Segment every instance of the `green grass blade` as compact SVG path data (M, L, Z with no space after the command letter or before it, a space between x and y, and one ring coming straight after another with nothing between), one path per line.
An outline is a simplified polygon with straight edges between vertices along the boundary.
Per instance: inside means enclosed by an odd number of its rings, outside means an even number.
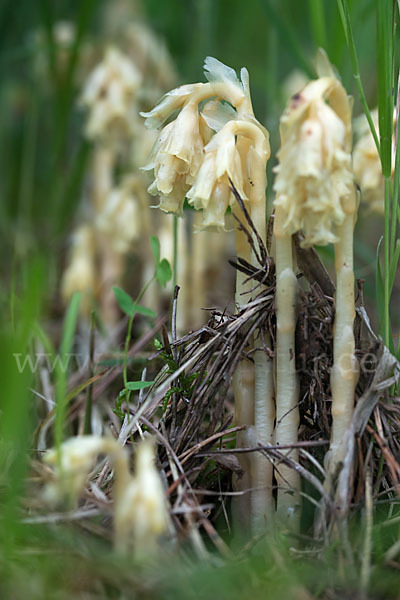
M396 275L397 268L400 255L400 239L397 239L395 249L392 257L391 258L390 270L389 283L389 292L391 296L392 292Z
M10 321L4 319L0 326L0 378L2 383L1 396L0 441L0 532L2 557L6 556L16 539L20 509L20 499L24 486L24 481L32 436L33 422L32 397L30 390L35 380L35 368L21 368L20 364L25 362L25 358L31 356L31 343L33 327L38 318L45 288L45 270L41 258L35 258L23 265L23 282L15 303L15 329Z
M341 18L348 48L349 49L353 72L358 90L361 103L365 114L379 154L380 152L380 143L378 137L368 105L361 79L359 64L351 23L349 9L347 0L337 0L338 8Z
M79 313L79 309L81 297L81 293L76 292L73 296L70 302L64 319L62 335L58 359L56 366L56 408L55 431L55 440L57 448L60 448L62 441L66 402L66 397L69 359L73 346L76 327Z
M379 130L380 134L380 154L383 173L384 177L391 177L392 134L393 124L393 6L394 8L393 0L376 0L377 42L378 91Z
M56 49L53 30L54 24L54 18L52 6L52 2L49 0L39 0L38 4L39 14L45 33L47 46L50 75L50 77L53 81L54 85L57 85L57 78L58 80L56 61Z
M285 44L294 61L311 79L315 77L315 71L304 54L295 32L288 22L283 19L278 11L270 0L262 0L261 4L268 17L278 32L281 39L285 40L286 44Z
M309 8L311 28L313 34L314 40L316 47L321 47L327 50L327 34L326 30L325 19L324 4L322 0L309 0Z

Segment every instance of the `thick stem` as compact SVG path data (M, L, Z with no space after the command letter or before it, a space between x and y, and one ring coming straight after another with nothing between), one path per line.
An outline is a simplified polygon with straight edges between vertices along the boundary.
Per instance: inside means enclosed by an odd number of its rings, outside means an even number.
M353 214L349 214L337 232L340 241L335 244L335 265L337 281L335 309L334 338L334 362L331 374L332 412L332 428L330 449L325 460L331 474L333 475L339 463L344 458L343 453L344 448L343 439L346 431L350 424L353 412L355 387L358 379L358 364L355 357L355 342L353 329L354 325L355 311L354 279L353 266L353 238L354 218Z
M254 345L255 350L254 357L255 382L254 387L254 419L257 442L263 445L272 444L274 440L275 396L273 376L273 363L264 350L262 337L258 335L255 340ZM259 534L271 525L271 519L274 508L274 503L272 493L272 487L273 469L271 461L261 453L257 452L252 455L252 528L254 534ZM266 180L265 165L262 160L259 166L259 172L251 176L257 181L250 196L250 205L251 217L258 234L266 246L266 200L265 196ZM270 346L270 336L266 333L264 342ZM252 256L252 263L254 267L259 267L253 253Z
M178 336L184 336L191 327L189 316L190 312L190 298L189 285L190 263L188 257L188 244L185 220L177 217L173 214L173 262L176 281L180 288L178 300L177 320L176 324ZM177 257L178 239L179 241L179 259Z
M273 372L273 362L266 354L263 348L261 338L256 338L255 343L255 353L254 357L255 365L254 404L254 419L257 442L263 445L272 444L274 440L274 430L275 408ZM273 469L271 461L261 453L257 452L252 457L252 528L254 534L258 534L271 525L271 519L274 509L274 503L272 493L272 485ZM266 334L265 342L270 345L270 337Z
M234 420L236 425L252 426L254 421L254 365L248 360L242 360L238 365L232 379L232 383L235 402L235 411ZM243 475L239 477L234 475L232 483L235 491L243 493L233 498L232 507L234 522L238 533L244 535L248 532L251 522L251 494L250 489L252 485L251 478L251 459L250 454L243 454L238 456ZM245 234L236 227L235 232L235 244L237 255L250 262L250 248ZM246 303L248 299L247 295L242 295L250 286L244 283L246 276L237 269L236 280L236 289L235 300L238 307ZM248 447L248 441L247 430L237 432L236 445L239 449Z
M295 337L297 281L293 268L292 247L292 237L284 232L282 226L283 216L278 206L276 211L274 230L276 246L276 313L277 323L276 346L276 384L277 388L276 399L277 408L276 435L276 444L287 445L297 442L299 421L298 398L298 383L295 362ZM300 478L298 472L280 463L276 468L276 477L278 485L278 499L277 508L279 517L293 528L297 528L300 514ZM291 459L298 460L298 450L293 450L289 452Z
M190 290L189 307L189 322L191 327L194 330L201 328L205 323L208 317L208 313L203 310L207 307L208 300L207 293L207 259L211 250L211 241L210 236L220 234L211 233L206 230L196 232L192 237L192 245L190 255L191 268L189 268ZM194 211L193 216L194 227L200 228L202 215L201 211Z

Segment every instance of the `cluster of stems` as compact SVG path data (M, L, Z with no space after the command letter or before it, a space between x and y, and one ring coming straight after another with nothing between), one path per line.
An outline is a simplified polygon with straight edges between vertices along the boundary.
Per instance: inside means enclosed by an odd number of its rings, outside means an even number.
M292 235L302 229L306 245L334 243L337 275L336 315L334 337L334 363L331 380L333 425L331 445L327 459L332 473L341 461L341 442L352 415L357 374L353 332L354 310L353 231L357 207L351 168L351 103L329 65L325 65L326 72L293 97L281 121L282 144L277 168L273 250L276 267L276 340L274 360L266 352L258 331L250 342L254 361L241 359L233 376L236 424L247 428L237 434L237 447L274 444L287 447L297 442L299 422L299 384L296 369L295 339L297 292L296 266L292 251ZM160 127L178 110L178 117L162 129L148 168L154 170L154 181L149 189L150 193L159 195L161 210L181 214L185 196L195 209L203 209L203 227L211 225L224 229L224 214L229 204L235 217L242 217L231 188L232 182L242 198L260 237L266 246L266 164L270 153L267 131L255 120L250 97L247 71L242 69L240 82L233 70L208 57L205 66L208 83L183 86L166 95L151 112L146 114L148 127ZM296 530L299 524L301 487L298 471L280 463L274 466L260 451L239 455L243 476L235 478L234 485L239 494L233 503L234 520L242 533L251 526L255 534L271 526L276 502L272 493L274 476L278 487L276 511L280 520ZM245 233L236 224L235 241L237 255L256 266L256 257L252 255ZM236 305L241 308L251 298L251 285L238 270L236 285ZM293 448L287 451L291 459L298 460L297 451ZM272 346L267 334L265 342Z

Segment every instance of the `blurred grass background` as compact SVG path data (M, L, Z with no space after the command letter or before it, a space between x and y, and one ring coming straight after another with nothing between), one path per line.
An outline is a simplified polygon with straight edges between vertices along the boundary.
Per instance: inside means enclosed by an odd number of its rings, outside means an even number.
M85 170L90 156L90 147L81 134L83 116L77 105L79 91L75 75L79 54L85 41L101 40L104 29L104 10L112 10L113 0L20 0L17 11L12 0L3 0L1 5L0 66L0 142L2 150L0 189L0 231L4 249L1 269L8 287L12 269L34 251L43 251L52 259L63 251L66 237L82 194ZM313 60L318 46L324 47L340 75L346 88L355 98L355 115L361 111L337 4L331 0L249 0L244 3L237 0L165 0L143 0L140 8L133 2L136 11L166 43L176 65L181 83L203 81L202 65L205 56L210 54L237 69L245 65L249 71L255 114L271 131L272 158L269 163L269 179L271 183L275 152L279 145L279 117L286 103L281 84L295 68L309 76L313 76ZM370 107L376 106L375 12L373 0L351 0L349 4L362 77ZM75 24L77 35L68 69L63 74L56 71L52 26L59 21L70 21ZM376 235L371 246L358 237L359 268L374 261ZM50 286L56 285L53 260L48 271ZM48 72L38 78L38 67ZM373 291L367 277L367 291Z
M60 263L85 184L85 171L90 155L90 145L82 136L83 114L77 107L79 91L75 75L78 57L84 42L102 38L104 8L111 9L114 0L18 0L2 0L0 7L0 143L1 152L0 201L1 277L0 303L3 318L0 333L0 379L2 383L0 436L5 447L12 445L14 453L11 461L0 463L0 485L4 510L0 523L3 542L1 553L9 557L17 543L35 545L28 530L17 529L16 513L24 475L31 433L36 421L27 390L32 383L28 376L17 372L13 354L25 352L31 341L34 324L53 312ZM355 99L355 115L360 114L361 110L337 4L332 0L193 0L143 0L139 14L165 41L177 68L180 83L203 81L202 65L205 55L214 56L237 70L244 66L248 68L256 117L267 126L271 133L272 157L269 167L270 182L275 153L279 145L279 118L286 102L282 85L294 68L313 76L313 60L318 46L324 47L338 71L347 90ZM375 108L377 100L375 41L375 0L348 0L362 78L370 108ZM373 310L375 295L375 261L376 241L382 233L383 220L377 217L358 223L356 254L357 275L365 277L367 297ZM61 74L55 69L52 27L59 21L73 21L78 32L68 69ZM59 562L53 568L46 563L49 581L55 581L54 569L60 567ZM44 64L47 73L41 80L37 77L38 62ZM48 538L43 538L40 543L45 547ZM233 598L235 594L232 588L228 597ZM65 545L74 545L70 538Z
M1 12L0 61L1 90L0 95L0 137L2 149L1 206L2 237L11 252L22 255L32 246L46 247L49 241L59 244L74 215L74 209L79 201L88 148L81 135L82 115L76 105L78 90L74 81L75 57L66 73L57 73L54 66L54 49L51 36L52 24L62 21L73 21L78 32L74 50L78 57L83 41L102 35L102 12L113 5L113 0L20 0L17 11L12 0L3 0ZM249 0L244 3L237 0L165 0L143 0L141 15L166 42L177 68L181 82L203 81L202 64L205 56L210 54L237 69L245 65L249 70L255 113L271 131L273 155L279 144L279 118L286 101L282 94L282 83L295 68L312 77L314 56L319 45L323 46L337 68L347 89L355 97L355 114L361 112L337 5L331 0L305 0L299 3L288 0ZM376 105L375 14L373 0L353 0L349 2L363 80L371 108ZM48 84L38 81L36 64L40 61L47 63ZM38 31L42 31L42 41L37 41ZM17 230L25 234L16 238Z

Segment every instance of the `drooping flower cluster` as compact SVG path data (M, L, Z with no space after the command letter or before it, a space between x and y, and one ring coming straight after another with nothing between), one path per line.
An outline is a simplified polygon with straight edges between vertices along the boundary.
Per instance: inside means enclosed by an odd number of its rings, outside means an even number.
M305 245L319 244L323 245L336 242L335 228L343 223L346 214L353 213L355 201L351 157L351 109L344 90L338 80L332 77L325 77L311 82L299 93L293 96L281 120L281 148L278 154L280 164L274 169L277 174L274 186L276 192L275 207L281 207L283 215L281 222L276 224L287 234L292 234L302 229L305 235Z
M169 108L171 113L181 106L181 110L177 118L162 129L153 150L151 162L147 165L145 169L154 169L155 182L149 187L149 193L153 195L160 195L160 208L167 212L181 213L185 196L199 169L201 163L203 150L205 141L200 132L200 121L197 103L190 101L190 97L182 107L181 103L187 94L166 95L170 98ZM160 108L160 120L165 109Z
M103 443L103 439L97 436L79 436L68 439L62 446L60 454L54 449L48 451L44 457L44 461L54 468L55 480L48 485L46 492L46 498L53 502L59 502L66 495L73 504L77 502L85 486L91 469L98 454L102 451Z
M145 168L154 171L154 180L149 188L149 192L160 197L159 207L166 212L181 214L185 197L194 208L203 211L203 227L215 227L222 230L225 226L225 214L228 206L234 202L231 186L231 181L244 200L248 199L249 186L254 186L251 176L253 161L248 158L253 154L265 163L269 156L268 134L253 116L249 92L247 70L241 69L241 82L234 71L213 58L208 57L205 62L205 74L210 83L186 85L169 92L151 112L145 114L147 127L157 128L163 125L176 111L180 111L177 117L161 129L159 137L154 147L150 163Z
M154 552L158 538L167 532L169 524L169 517L165 495L161 479L155 464L155 446L153 440L147 439L138 445L135 458L135 475L131 478L130 483L121 492L115 512L115 522L116 532L120 531L123 538L121 545L122 549L132 545L137 555L143 556Z
M115 47L108 47L103 62L96 67L89 77L81 98L81 104L89 110L89 116L86 128L86 136L92 140L113 140L117 138L129 136L132 132L135 118L134 99L141 82L141 76L134 64Z
M114 509L115 542L118 549L125 551L132 547L135 552L142 556L154 551L159 537L167 532L169 524L169 517L165 495L161 479L155 464L155 446L153 440L148 439L137 445L134 476L130 475L127 450L116 440L93 435L72 437L61 446L60 455L56 449L50 450L43 459L54 468L55 481L48 486L47 495L48 500L59 500L67 495L75 504L82 493L97 456L101 454L108 456L115 473Z

